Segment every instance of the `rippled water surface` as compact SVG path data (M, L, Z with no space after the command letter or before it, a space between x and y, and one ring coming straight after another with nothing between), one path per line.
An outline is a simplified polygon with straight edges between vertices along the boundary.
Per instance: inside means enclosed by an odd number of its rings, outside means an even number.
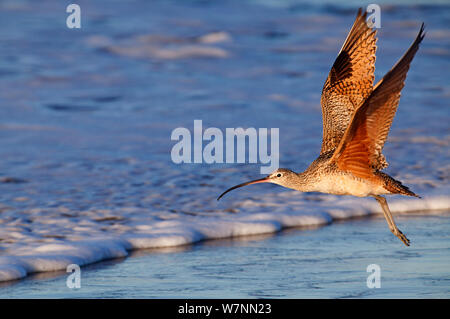
M129 258L102 262L81 269L80 289L69 289L66 284L69 274L62 272L39 273L17 283L0 283L0 297L21 298L129 298L448 298L450 294L448 267L450 260L448 240L449 214L441 216L412 216L398 218L399 224L407 231L414 245L407 249L391 239L390 234L386 232L386 224L383 218L347 221L316 229L290 229L275 235L264 235L206 242L192 246L135 251ZM380 267L380 288L368 288L367 279L373 273L367 271L367 267L374 264Z

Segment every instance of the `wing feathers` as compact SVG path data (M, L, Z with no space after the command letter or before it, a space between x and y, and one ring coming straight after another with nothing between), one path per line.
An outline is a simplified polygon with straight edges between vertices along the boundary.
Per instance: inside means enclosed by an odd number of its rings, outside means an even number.
M372 93L357 110L354 114L350 123L332 157L330 161L336 161L340 169L352 171L356 176L365 177L371 173L373 169L381 169L387 166L385 159L381 152L385 142L399 103L401 93L409 68L410 64L414 57L424 36L424 26L423 23L417 37L411 46L403 56L375 87Z

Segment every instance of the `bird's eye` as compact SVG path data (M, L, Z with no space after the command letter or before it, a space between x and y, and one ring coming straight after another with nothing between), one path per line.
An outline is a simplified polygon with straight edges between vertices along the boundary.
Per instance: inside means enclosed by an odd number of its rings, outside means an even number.
M280 173L279 173L275 176L280 177L283 175Z

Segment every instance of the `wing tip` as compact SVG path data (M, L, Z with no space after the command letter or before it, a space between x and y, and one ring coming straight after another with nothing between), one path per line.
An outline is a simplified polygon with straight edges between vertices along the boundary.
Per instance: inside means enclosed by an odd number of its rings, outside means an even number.
M361 20L361 22L365 22L367 17L367 11L364 11L364 14L363 11L362 7L361 6L358 10L357 15L355 20Z
M358 10L357 14L357 18L361 16L362 14L362 7L359 7Z
M417 38L420 39L419 43L423 40L426 34L424 31L425 31L425 24L426 23L422 22L420 30L418 35Z

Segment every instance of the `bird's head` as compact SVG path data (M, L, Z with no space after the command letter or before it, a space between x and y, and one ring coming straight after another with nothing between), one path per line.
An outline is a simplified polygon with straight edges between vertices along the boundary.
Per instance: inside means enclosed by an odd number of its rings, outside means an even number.
M227 190L220 195L216 200L219 200L227 193L234 189L253 184L262 183L271 183L281 185L279 186L289 187L290 183L297 178L298 178L298 174L288 169L280 168L263 178L243 183L232 187Z

